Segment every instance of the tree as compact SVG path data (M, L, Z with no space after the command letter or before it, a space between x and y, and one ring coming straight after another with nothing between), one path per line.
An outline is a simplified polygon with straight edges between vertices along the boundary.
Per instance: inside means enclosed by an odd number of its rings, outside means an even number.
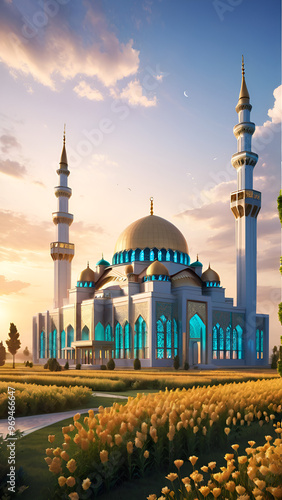
M10 323L10 329L8 334L10 338L6 341L7 347L8 345L8 350L13 357L13 368L15 368L15 356L21 345L21 343L19 339L19 333L17 330L17 328L14 323Z
M29 357L30 356L30 352L27 346L26 346L23 352L23 354L25 357Z
M271 357L271 367L272 369L276 369L277 367L277 363L279 358L279 354L277 346L274 346L272 350L273 353Z
M178 370L180 366L179 356L177 354L174 359L173 365L175 370Z
M6 354L5 345L4 347L2 340L0 343L0 366L4 366L6 358Z

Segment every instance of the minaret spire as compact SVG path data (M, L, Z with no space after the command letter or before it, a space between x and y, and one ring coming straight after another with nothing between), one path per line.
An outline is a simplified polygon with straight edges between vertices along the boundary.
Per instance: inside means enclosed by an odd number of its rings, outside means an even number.
M153 197L150 197L150 215L153 215L154 212L153 207Z
M250 98L245 80L245 72L244 59L242 55L242 80L238 103L235 109L238 114L239 121L233 130L235 136L237 140L237 153L233 154L231 161L232 165L237 171L237 190L231 194L231 209L235 217L236 243L237 299L237 306L245 310L245 330L244 334L246 341L246 351L245 360L246 364L254 364L256 332L256 305L257 283L257 218L261 205L261 192L253 190L253 170L258 160L258 155L252 151L252 136L255 130L255 124L250 121L250 114L252 107L250 103Z
M72 194L72 190L68 186L68 177L70 174L68 167L65 140L65 128L64 126L63 143L63 148L57 173L59 177L59 185L55 189L55 195L57 198L57 211L53 213L53 222L56 226L56 241L51 244L51 256L54 261L54 304L55 308L61 307L64 301L68 296L68 291L71 286L71 264L74 254L74 245L69 242L69 227L72 223L73 219L73 215L68 212L68 201Z

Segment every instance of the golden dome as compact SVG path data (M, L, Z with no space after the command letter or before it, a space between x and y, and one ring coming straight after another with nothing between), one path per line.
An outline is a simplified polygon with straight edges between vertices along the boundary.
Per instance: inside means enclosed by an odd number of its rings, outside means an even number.
M127 265L125 269L125 274L132 274L133 272L133 266L131 265Z
M169 249L189 254L188 253L188 246L184 237L177 227L168 221L155 215L150 215L137 220L129 225L120 235L116 243L114 253L117 253L123 251L134 250L138 248L142 249L147 248L156 248L160 250L163 248L167 250Z
M209 267L204 273L203 273L201 277L202 281L207 282L220 282L220 278L218 274L214 270L210 268L210 264Z
M157 275L155 276L162 275L169 276L169 274L167 268L160 262L156 260L150 264L146 271L146 275L148 276Z
M82 271L81 273L78 281L83 282L95 282L95 275L94 271L90 268L89 267L89 263L87 263L87 268Z

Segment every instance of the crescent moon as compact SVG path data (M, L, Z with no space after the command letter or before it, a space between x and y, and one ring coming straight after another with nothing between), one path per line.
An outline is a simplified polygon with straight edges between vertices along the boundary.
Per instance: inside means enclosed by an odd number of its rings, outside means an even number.
M184 96L187 97L188 97L187 91L184 91Z

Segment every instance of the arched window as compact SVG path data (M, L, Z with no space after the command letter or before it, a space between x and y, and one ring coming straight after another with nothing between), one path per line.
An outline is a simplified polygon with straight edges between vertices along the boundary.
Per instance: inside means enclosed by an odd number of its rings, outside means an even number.
M104 327L100 321L96 326L95 329L95 341L103 341L105 340L104 333Z
M164 329L165 331L164 323L160 318L157 322L157 340L156 344L157 350L157 359L164 359L165 355L165 340Z
M169 319L166 324L166 357L169 359L173 358L172 357L172 335L171 322Z
M41 359L45 358L46 343L45 332L42 330L40 334L40 347L39 358Z
M119 257L119 263L123 263L124 262L123 258L123 254L124 253L120 252Z
M176 250L174 253L173 259L176 264L178 261L178 253Z
M154 251L152 250L150 250L150 261L154 261L155 260Z
M66 346L66 337L65 330L62 330L60 337L60 345L61 351L60 355L61 359L63 359L65 358L65 354L64 356L65 351L63 350Z
M145 248L144 251L144 259L145 261L149 261L150 259L150 250L149 248Z
M131 357L131 331L130 324L127 322L126 321L124 328L124 333L125 337L124 341L125 351L125 357L126 359L130 359Z
M226 359L230 359L231 355L231 323L226 329L225 347L225 357Z
M176 319L173 319L173 323L174 337L174 355L175 357L178 353L178 327Z
M139 260L142 261L144 261L144 250L141 250L140 252L140 256Z
M222 330L218 322L213 328L213 338L212 343L213 359L217 359L218 357L219 344L220 334L220 330Z
M140 255L141 251L138 247L136 250L135 248L135 261L137 261L141 260L141 259Z
M129 262L129 256L127 251L123 253L125 253L125 259L124 260L126 263Z
M52 356L50 357L56 358L57 356L57 331L55 328L52 333Z
M51 358L53 357L53 337L52 332L49 332L48 339L49 340L48 345L48 357Z
M197 338L199 346L199 342L201 346L201 363L202 361L202 353L205 357L206 345L206 328L205 324L202 320L198 314L194 314L194 315L190 320L189 324L190 328L190 339L196 340Z
M123 333L122 328L120 323L118 322L115 327L115 357L116 359L120 359L124 357L123 354Z
M148 358L147 337L147 326L145 321L141 315L137 318L137 319L135 323L134 330L135 331L134 338L134 357L136 358L143 359Z
M133 250L131 254L131 262L134 262L135 260L135 250Z
M243 359L243 331L240 325L238 325L237 324L236 329L238 333L238 359Z
M89 328L85 325L82 330L81 335L81 340L85 340L83 341L89 340Z
M69 325L67 328L67 347L71 347L71 344L74 340L74 330L72 326L73 325Z
M108 341L112 341L112 328L110 324L108 323L105 329L105 340Z

